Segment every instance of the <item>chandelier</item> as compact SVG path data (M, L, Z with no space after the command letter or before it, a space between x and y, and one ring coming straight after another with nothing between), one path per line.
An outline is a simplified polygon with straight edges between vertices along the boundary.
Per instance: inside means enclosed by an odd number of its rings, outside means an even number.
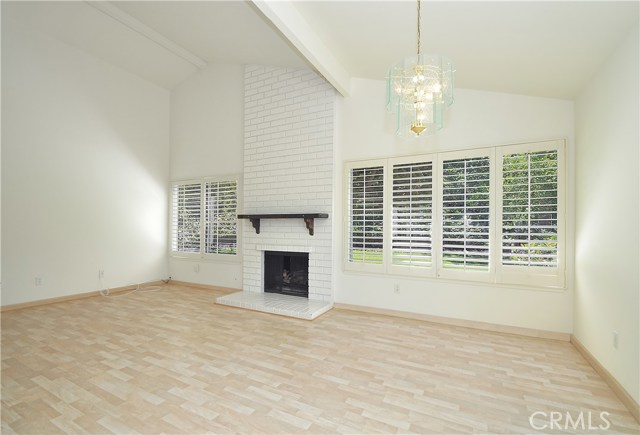
M444 109L453 103L454 77L454 66L450 60L439 55L421 54L421 0L417 0L417 55L408 57L389 68L387 78L387 111L394 113L396 117L396 134L401 136L408 135L418 136L422 134L428 135L434 133L443 127Z

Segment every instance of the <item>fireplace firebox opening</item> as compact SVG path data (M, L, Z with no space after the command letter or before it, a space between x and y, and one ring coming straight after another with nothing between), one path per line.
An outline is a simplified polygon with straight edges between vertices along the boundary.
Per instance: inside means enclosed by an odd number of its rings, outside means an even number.
M286 295L298 296L308 298L308 287L309 275L308 271L309 253L297 252L264 251L264 291L270 293L276 293Z

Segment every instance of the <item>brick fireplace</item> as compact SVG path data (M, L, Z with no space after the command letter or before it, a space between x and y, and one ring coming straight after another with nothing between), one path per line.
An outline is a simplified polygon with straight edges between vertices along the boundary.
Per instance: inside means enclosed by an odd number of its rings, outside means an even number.
M243 291L260 293L264 291L265 251L293 252L308 255L308 297L310 301L333 302L332 286L332 194L335 90L313 71L254 65L246 65L245 70L244 120L244 178L241 210L247 214L276 213L328 213L328 218L316 219L312 236L301 219L262 219L259 234L248 220L242 220Z

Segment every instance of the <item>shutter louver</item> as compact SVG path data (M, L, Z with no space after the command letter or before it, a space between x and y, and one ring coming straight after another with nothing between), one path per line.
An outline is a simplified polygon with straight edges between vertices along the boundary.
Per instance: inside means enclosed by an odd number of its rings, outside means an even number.
M432 162L419 162L417 163L399 164L393 166L392 199L393 214L392 219L392 264L400 266L423 267L430 267L432 262L431 237L432 215Z
M349 208L348 247L348 261L354 263L383 264L383 212L384 170L382 166L363 168L355 168L350 171Z
M442 190L442 265L444 269L489 271L490 217L490 162L489 157L443 160Z
M558 267L558 150L547 151L504 155L502 170L503 207L502 212L502 265L515 266Z
M205 244L205 253L233 255L237 254L237 219L236 215L237 193L237 184L235 181L221 182L214 181L205 183L205 226L204 230Z
M195 184L178 184L173 186L172 199L172 222L171 226L172 236L172 251L186 253L200 253L200 232L201 210L201 183Z

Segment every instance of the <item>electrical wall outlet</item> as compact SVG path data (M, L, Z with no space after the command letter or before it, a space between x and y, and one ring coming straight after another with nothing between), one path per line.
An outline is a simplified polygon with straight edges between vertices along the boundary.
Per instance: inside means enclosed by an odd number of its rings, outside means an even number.
M98 277L99 279L103 279L104 277L104 270L100 269L99 271L98 269Z
M393 289L395 294L396 293L400 293L400 289L399 284L394 284Z
M619 335L617 331L613 331L612 335L613 343L612 343L614 348L617 349L618 349L619 341Z
M193 268L194 272L198 273L200 270L200 266L199 264L195 264Z
M35 277L35 285L37 286L41 286L42 284L42 277Z

